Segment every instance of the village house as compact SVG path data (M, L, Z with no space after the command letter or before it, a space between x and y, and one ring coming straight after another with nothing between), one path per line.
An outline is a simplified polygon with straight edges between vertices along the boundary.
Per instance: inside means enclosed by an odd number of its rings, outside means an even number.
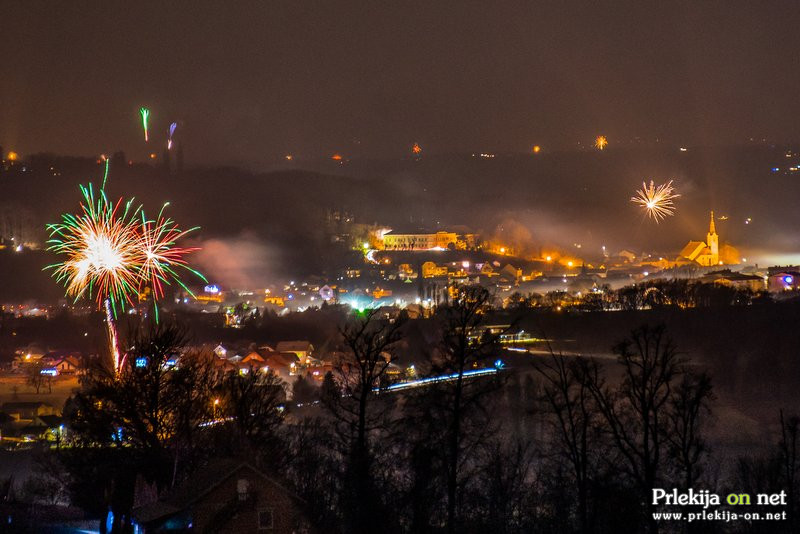
M282 485L250 464L230 459L215 461L198 471L195 475L171 492L155 501L133 509L133 517L139 532L146 534L168 531L188 531L242 534L252 532L267 532L275 534L298 534L311 532L309 523L303 511L305 503Z

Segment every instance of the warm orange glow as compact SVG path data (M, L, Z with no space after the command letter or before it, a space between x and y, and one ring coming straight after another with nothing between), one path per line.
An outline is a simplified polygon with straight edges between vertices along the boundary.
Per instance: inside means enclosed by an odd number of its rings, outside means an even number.
M285 300L283 297L275 296L265 296L264 301L264 302L268 304L272 304L280 307L284 307L285 305Z
M151 158L149 159L156 159L156 155L155 153L151 153L149 157Z
M532 150L534 154L538 154L541 150L541 148L539 145L535 145Z
M552 261L552 257L548 255L547 257L546 255L546 261L548 262Z
M199 294L194 298L198 301L205 302L223 302L223 295L221 293L214 295L203 294Z
M341 155L337 153L331 156L331 159L335 161L340 161L343 159Z
M421 146L417 143L414 143L412 150L413 154L417 155L421 154L422 150Z
M573 267L574 264L573 261L568 261L567 264L568 267Z
M606 137L603 135L601 135L596 138L594 146L598 149L600 150L604 150L604 148L608 145L608 141Z
M285 157L285 158L287 161L291 161L293 158L294 157L290 154L287 154Z
M18 157L19 157L17 153L13 151L9 151L11 152L8 152L7 159L12 162L17 161Z

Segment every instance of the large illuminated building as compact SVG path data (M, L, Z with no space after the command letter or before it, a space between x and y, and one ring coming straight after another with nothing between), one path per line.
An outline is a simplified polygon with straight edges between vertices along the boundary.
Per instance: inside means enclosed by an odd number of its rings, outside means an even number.
M383 234L383 250L398 250L415 251L456 248L458 240L458 235L453 232L448 232L441 231L433 233L424 233L402 234L391 232Z
M734 247L726 244L720 245L719 237L716 231L714 214L712 210L711 214L709 230L705 241L689 241L679 254L678 262L694 262L702 266L730 265L740 263L739 251Z

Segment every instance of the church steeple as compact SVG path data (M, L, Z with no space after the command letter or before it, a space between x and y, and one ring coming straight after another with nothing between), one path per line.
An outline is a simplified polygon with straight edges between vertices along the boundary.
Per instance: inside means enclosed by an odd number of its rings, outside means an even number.
M708 248L711 256L710 261L712 265L717 265L719 262L719 238L716 232L715 223L714 212L711 210L710 224L706 242Z

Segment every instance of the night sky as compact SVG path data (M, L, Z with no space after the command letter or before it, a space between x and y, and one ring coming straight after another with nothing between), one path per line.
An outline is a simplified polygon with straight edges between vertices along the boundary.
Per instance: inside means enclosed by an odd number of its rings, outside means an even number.
M321 157L337 151L352 157L391 157L405 155L416 141L430 154L474 151L525 152L535 143L554 151L587 146L599 132L618 144L639 140L680 145L742 144L752 138L781 143L800 140L800 31L800 9L795 2L384 2L178 2L51 2L3 0L0 6L0 145L24 154L41 151L90 155L122 148L136 157L144 154L137 110L142 105L152 109L153 141L162 142L169 123L175 120L188 157L194 163L234 163L257 166L291 152L299 158Z

